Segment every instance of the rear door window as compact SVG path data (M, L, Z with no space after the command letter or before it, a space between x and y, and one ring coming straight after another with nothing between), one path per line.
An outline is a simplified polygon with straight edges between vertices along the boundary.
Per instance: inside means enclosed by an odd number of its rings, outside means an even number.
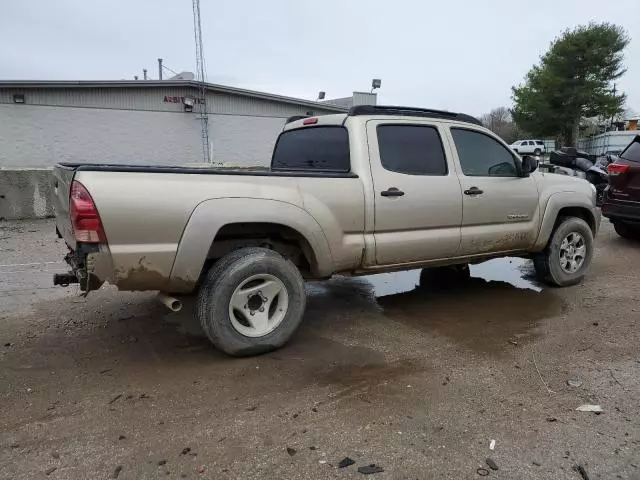
M317 126L285 131L279 137L272 158L272 170L304 171L350 172L349 136L346 128L339 126Z
M423 125L378 125L377 133L381 164L386 170L411 175L424 175L445 176L448 172L446 158L438 130L434 127Z

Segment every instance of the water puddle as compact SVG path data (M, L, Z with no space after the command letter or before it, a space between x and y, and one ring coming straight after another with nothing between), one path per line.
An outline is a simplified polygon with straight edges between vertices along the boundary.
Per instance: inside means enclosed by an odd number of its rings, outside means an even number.
M472 277L482 278L487 281L500 281L508 283L517 288L532 290L536 292L542 292L542 285L536 281L534 268L531 260L514 257L493 259L470 267Z
M419 280L421 269L405 271L377 274L360 277L360 279L366 281L371 284L374 297L381 297L411 291L415 289L419 286Z
M496 354L519 343L539 334L537 327L541 320L559 314L564 302L549 289L544 289L534 278L533 264L529 260L517 258L499 258L471 266L471 279L445 289L429 287L420 288L420 270L378 274L360 277L335 277L329 281L310 284L310 312L316 312L318 319L332 313L340 317L349 317L376 312L396 321L426 332L444 335L473 350Z
M538 292L542 291L541 285L535 281L533 266L530 260L513 257L493 259L470 267L472 277L482 279L489 282L494 281L504 282L520 289L526 289ZM381 297L410 291L419 286L420 269L405 271L370 275L360 278L370 283L373 288L373 292L376 297Z

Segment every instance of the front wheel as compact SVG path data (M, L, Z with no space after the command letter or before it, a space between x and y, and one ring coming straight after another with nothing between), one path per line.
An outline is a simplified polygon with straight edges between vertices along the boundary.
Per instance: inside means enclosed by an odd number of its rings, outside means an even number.
M542 151L538 148L536 148L533 153L534 153L535 156L540 156L541 152Z
M534 256L534 264L538 278L551 285L563 287L577 284L581 282L591 262L593 254L593 234L590 228L583 219L575 217L567 217L562 220L553 233L548 245L544 251Z
M263 353L280 348L288 341L301 322L305 310L306 298L303 278L295 265L274 251L262 248L243 248L229 254L216 262L206 275L197 296L196 314L209 340L218 348L231 355L245 356Z

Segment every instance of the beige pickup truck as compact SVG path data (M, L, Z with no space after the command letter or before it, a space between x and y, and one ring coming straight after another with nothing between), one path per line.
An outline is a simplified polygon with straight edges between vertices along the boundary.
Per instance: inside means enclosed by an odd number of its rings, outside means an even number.
M54 277L55 284L79 283L83 292L94 290L106 281L123 290L158 290L165 305L178 310L181 295L197 295L196 314L211 342L231 355L250 355L282 347L302 320L305 307L304 279L326 279L335 274L358 275L421 268L426 276L445 270L464 277L470 264L501 256L531 256L540 279L558 287L579 283L589 266L600 221L593 186L581 179L537 172L534 158L519 158L507 144L468 115L432 110L399 107L359 106L344 114L289 119L277 141L269 170L230 170L210 168L77 164L59 164L54 171L55 204L58 234L67 242L70 273Z

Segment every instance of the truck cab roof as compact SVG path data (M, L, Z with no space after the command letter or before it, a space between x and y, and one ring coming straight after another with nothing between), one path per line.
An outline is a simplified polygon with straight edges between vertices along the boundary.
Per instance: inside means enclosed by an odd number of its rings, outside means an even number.
M398 117L431 118L439 120L453 121L465 123L470 123L478 126L482 126L481 122L476 118L466 114L439 110L412 107L392 106L378 106L362 105L353 107L345 114L336 114L317 116L298 116L290 117L285 124L284 131L305 127L335 125L343 125L348 117L365 116L380 117L378 116L393 117Z

